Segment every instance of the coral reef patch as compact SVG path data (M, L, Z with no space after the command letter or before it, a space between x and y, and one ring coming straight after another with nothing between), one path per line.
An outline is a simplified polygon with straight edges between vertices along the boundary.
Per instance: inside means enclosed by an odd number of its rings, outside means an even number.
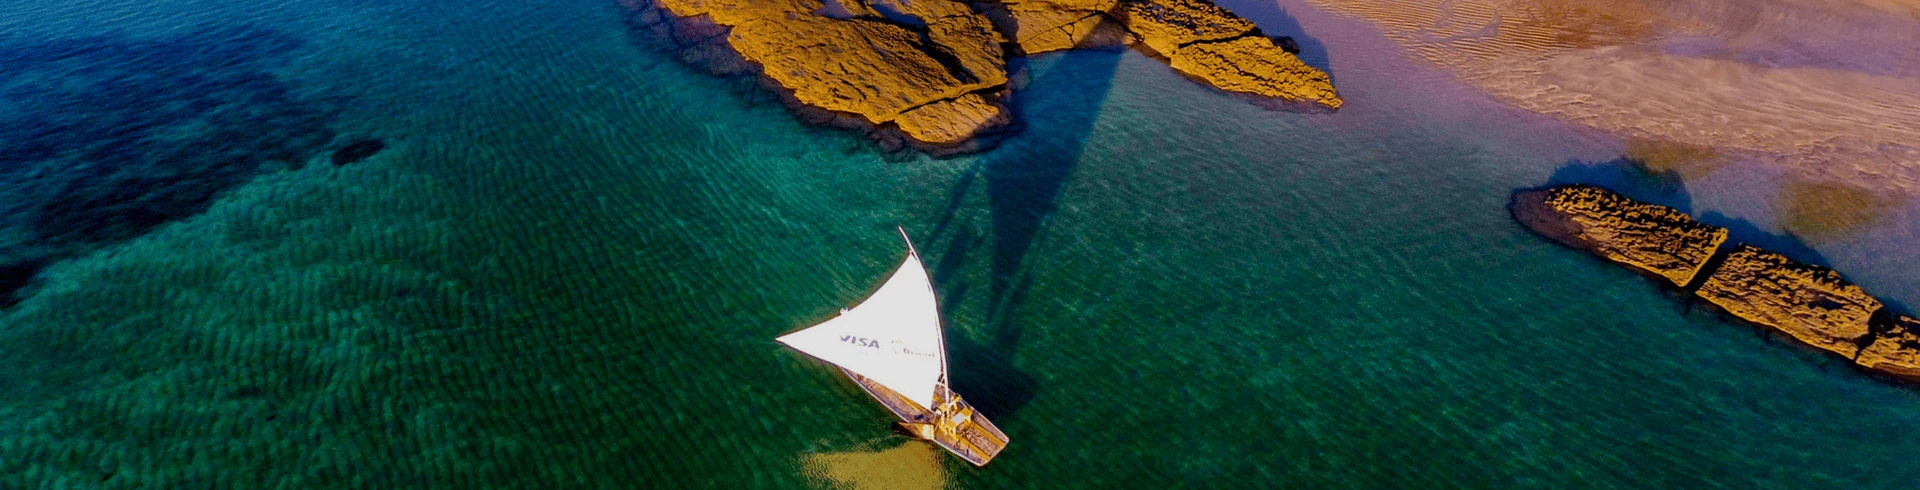
M217 29L158 39L140 40L108 37L0 43L0 106L0 210L0 284L0 306L29 283L38 266L143 234L159 225L204 211L217 195L270 169L300 166L334 138L333 111L325 104L300 98L290 85L271 73L300 42L285 34L263 29Z
M350 143L333 152L330 158L331 163L336 166L342 166L362 161L373 156L386 148L386 142L376 139L361 139Z

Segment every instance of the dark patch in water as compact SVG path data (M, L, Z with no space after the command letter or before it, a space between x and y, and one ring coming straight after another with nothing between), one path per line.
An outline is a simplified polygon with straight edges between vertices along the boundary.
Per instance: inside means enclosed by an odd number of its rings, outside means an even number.
M383 141L375 139L361 139L353 142L335 151L331 157L332 164L336 166L342 166L358 162L370 157L385 149L386 145Z
M945 211L938 217L926 243L951 236L949 245L930 270L936 286L943 294L943 316L954 316L952 309L966 303L966 296L987 295L986 322L969 335L946 336L953 367L951 382L977 408L997 420L1016 421L1018 411L1036 398L1041 389L1041 379L1019 369L1014 361L1026 329L1019 319L1034 285L1025 260L1055 211L1080 161L1121 59L1120 51L1079 50L1062 53L1026 88L1028 96L1013 99L1015 112L1048 115L1031 121L1030 130L1006 141L1004 145L984 154L972 171L962 174L954 185ZM975 186L983 186L989 214L983 221L957 215ZM990 273L983 292L966 282L960 270L973 261L984 261ZM1024 71L1029 60L1016 58L1009 71Z
M9 41L0 48L0 135L0 211L0 263L49 262L146 233L158 225L203 212L217 195L271 168L299 166L335 137L329 126L335 111L295 96L292 87L270 74L301 42L283 33L257 29L216 29L168 38L136 40L110 36L48 41Z
M39 262L0 264L0 308L6 308L18 303L21 299L16 293L32 283L33 279L45 265Z

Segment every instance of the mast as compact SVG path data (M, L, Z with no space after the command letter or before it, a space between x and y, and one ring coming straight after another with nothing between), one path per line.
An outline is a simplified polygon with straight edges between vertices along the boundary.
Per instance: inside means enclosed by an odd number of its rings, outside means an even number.
M945 400L952 400L953 397L948 378L948 364L945 339L944 338L944 322L936 318L935 325L935 331L938 347L938 353L940 364L940 375L937 382L937 387L946 395ZM904 230L904 226L897 226L896 228L908 246L910 257L916 265L925 270L925 265L920 259L909 235ZM928 294L937 297L930 280L928 286ZM931 410L938 411L938 407L926 407Z

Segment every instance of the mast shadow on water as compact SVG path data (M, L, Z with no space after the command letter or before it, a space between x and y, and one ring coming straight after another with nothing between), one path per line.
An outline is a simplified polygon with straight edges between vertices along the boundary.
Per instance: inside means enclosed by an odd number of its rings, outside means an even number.
M954 184L949 204L937 221L929 241L948 240L948 247L931 267L934 285L943 293L943 317L953 318L972 288L961 271L985 253L989 270L986 322L968 330L980 335L954 335L947 337L954 368L950 374L956 390L967 393L970 401L990 416L1009 417L1032 400L1038 389L1037 379L1015 367L1013 360L1027 320L1016 316L1033 287L1030 272L1025 269L1028 252L1044 229L1075 170L1112 85L1123 49L1081 50L1043 55L1038 63L1026 58L1013 60L1014 71L1031 73L1032 82L1013 96L1013 107L1028 124L1024 132L985 154ZM987 211L986 224L959 217L975 185L984 181Z

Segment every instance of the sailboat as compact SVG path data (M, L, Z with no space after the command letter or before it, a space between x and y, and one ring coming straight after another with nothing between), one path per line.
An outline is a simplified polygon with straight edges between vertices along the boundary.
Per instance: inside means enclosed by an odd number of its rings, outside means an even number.
M915 436L932 442L976 466L983 466L1003 450L1010 439L949 387L947 372L947 356L936 298L927 272L909 240L907 258L877 290L859 304L822 323L776 338L780 343L835 366L900 419L899 425Z

